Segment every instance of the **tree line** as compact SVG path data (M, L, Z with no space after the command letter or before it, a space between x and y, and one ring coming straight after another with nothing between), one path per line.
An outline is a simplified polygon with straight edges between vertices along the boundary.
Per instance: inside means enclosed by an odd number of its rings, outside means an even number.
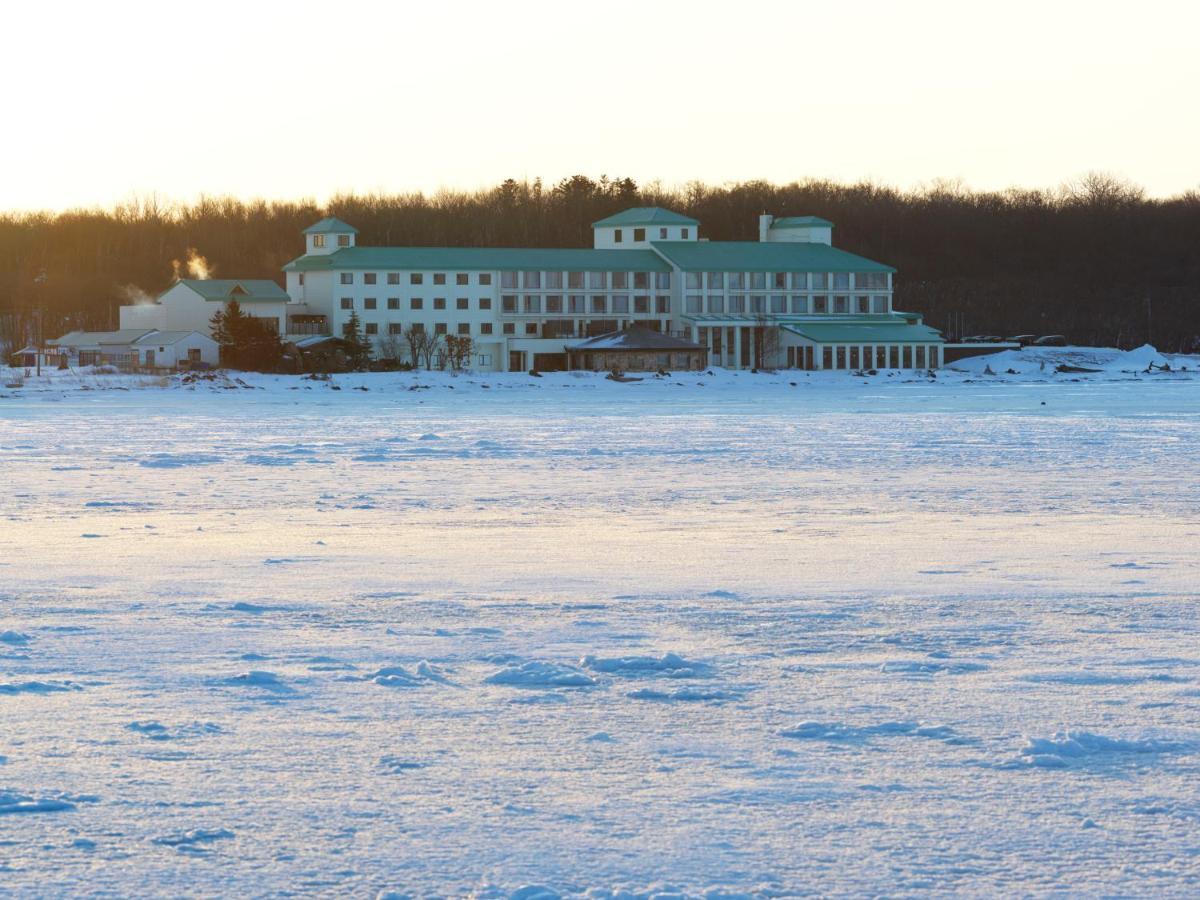
M74 328L115 329L118 305L155 295L168 286L188 258L202 257L213 277L281 278L281 266L304 251L300 231L326 214L355 224L362 245L507 246L590 247L592 222L631 206L664 206L701 220L701 236L714 240L757 240L757 215L820 215L835 222L834 245L897 267L895 307L920 312L949 338L973 334L1062 333L1074 342L1129 347L1148 341L1169 352L1192 347L1200 335L1200 190L1165 198L1149 198L1140 187L1112 175L1095 172L1053 189L972 190L949 180L907 191L869 182L845 184L813 179L784 184L752 181L720 186L693 183L677 188L577 175L551 185L510 180L484 191L334 196L324 208L312 201L274 202L205 197L192 204L168 204L153 196L137 198L112 209L0 215L0 343L15 349L40 331L47 338Z

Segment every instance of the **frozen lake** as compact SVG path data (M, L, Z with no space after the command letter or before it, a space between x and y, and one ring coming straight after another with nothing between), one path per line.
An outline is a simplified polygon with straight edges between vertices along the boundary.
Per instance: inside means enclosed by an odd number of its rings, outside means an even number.
M485 897L677 893L719 896L1032 893L1186 895L1200 891L1200 377L866 378L784 375L694 375L624 386L591 378L339 376L340 391L301 379L247 378L256 388L36 389L0 390L0 893L440 895Z

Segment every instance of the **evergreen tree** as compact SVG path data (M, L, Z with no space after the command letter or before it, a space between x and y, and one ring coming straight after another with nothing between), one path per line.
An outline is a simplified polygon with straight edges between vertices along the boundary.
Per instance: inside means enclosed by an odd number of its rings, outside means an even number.
M356 311L352 311L350 318L343 326L343 336L349 345L347 351L350 357L351 367L355 370L365 368L371 354L371 347L369 342L362 333L361 324Z

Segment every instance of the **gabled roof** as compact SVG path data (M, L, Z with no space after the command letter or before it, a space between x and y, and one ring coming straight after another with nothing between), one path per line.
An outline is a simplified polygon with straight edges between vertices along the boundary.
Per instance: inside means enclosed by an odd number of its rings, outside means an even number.
M147 333L132 343L139 345L172 345L194 335L213 342L211 337L195 331L158 331Z
M102 332L72 331L58 338L47 340L47 344L51 346L112 345L132 344L140 338L149 334L158 333L155 329L141 328Z
M239 302L254 301L289 301L289 294L275 282L268 279L181 279L175 284L183 284L191 288L209 301L226 301L236 298Z
M303 234L340 233L344 233L357 234L359 230L335 217L327 217L303 230Z
M777 242L754 242L675 241L671 242L652 242L651 246L683 271L742 272L762 271L767 272L896 272L894 268L821 243Z
M815 216L794 216L780 218L773 221L770 228L775 229L790 229L816 226L833 228L834 224L828 220Z
M643 225L684 225L699 226L699 221L660 207L639 207L626 210L593 223L592 227L626 226Z
M352 270L479 271L626 271L667 272L671 268L651 250L598 250L592 249L441 247L353 247L340 249L331 254L301 256L284 266L284 271Z
M569 346L571 351L584 350L653 351L657 352L690 351L704 349L701 345L647 328L640 326L631 327L597 336Z

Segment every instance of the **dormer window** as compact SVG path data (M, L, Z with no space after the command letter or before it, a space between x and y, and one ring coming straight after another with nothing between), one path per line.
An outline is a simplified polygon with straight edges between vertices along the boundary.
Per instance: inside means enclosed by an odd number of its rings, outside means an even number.
M668 229L664 227L659 229L659 240L666 240L668 237Z
M350 247L350 236L347 234L339 234L337 241L338 247Z
M644 228L635 228L633 234L633 240L636 242L644 242L646 239L646 232Z
M689 229L685 227L680 229L680 238L683 240L689 240Z
M326 244L325 239L325 235L321 234L313 235L313 248L324 248Z
M623 239L622 230L620 229L614 229L614 243L621 243Z

